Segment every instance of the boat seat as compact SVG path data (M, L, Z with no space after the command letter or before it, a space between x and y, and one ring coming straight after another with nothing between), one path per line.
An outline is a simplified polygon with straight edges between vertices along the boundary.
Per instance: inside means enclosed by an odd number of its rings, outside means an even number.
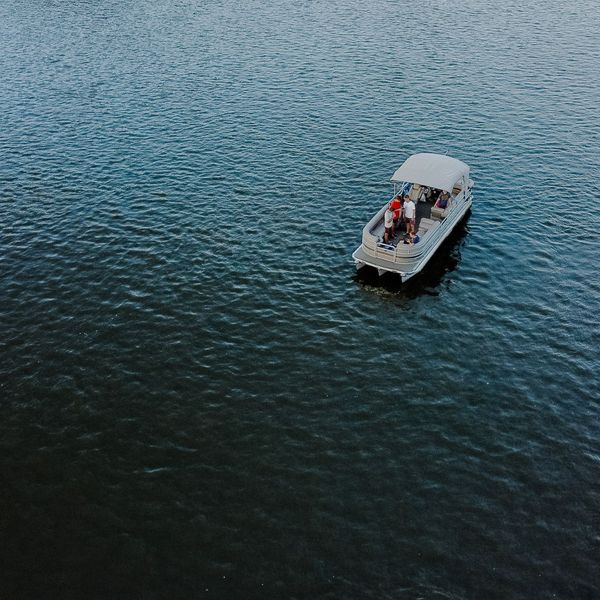
M375 226L371 228L370 232L372 236L384 238L383 237L385 228L384 227L383 221L379 221L379 222L375 224Z
M435 221L431 219L425 217L420 219L418 232L416 233L421 233L423 234L430 229L434 225Z
M442 208L434 205L431 210L431 218L438 220L443 220L447 216L448 212L452 205L454 196L450 196L448 200L446 208Z
M443 220L446 216L447 215L449 206L446 208L442 208L433 206L431 210L431 217L434 219L439 220Z

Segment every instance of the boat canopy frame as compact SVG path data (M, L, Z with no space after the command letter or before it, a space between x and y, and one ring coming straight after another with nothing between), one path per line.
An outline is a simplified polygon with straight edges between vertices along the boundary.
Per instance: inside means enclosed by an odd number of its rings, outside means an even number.
M396 184L402 182L421 185L446 191L451 193L456 183L460 181L463 191L468 187L470 167L463 162L445 155L429 153L419 153L411 156L397 169L391 178L396 190Z

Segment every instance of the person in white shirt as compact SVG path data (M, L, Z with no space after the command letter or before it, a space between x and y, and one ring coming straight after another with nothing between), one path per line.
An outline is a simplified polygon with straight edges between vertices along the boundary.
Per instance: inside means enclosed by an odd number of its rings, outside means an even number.
M388 244L393 234L393 222L394 212L389 204L384 215L384 227L385 225L384 242Z
M415 232L415 218L416 210L414 202L408 196L405 196L404 210L404 214L406 225L407 235L413 236Z

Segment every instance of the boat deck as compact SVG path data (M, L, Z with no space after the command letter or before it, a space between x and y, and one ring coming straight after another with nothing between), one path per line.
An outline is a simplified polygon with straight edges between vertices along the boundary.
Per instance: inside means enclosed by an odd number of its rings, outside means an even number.
M434 201L416 202L416 233L422 238L425 232L430 228L431 222L431 211ZM406 225L402 219L398 232L397 230L390 241L390 245L395 246L399 243L403 243L404 238L406 234ZM372 230L372 234L379 237L383 242L384 236L384 224L382 218ZM425 219L424 223L421 219Z

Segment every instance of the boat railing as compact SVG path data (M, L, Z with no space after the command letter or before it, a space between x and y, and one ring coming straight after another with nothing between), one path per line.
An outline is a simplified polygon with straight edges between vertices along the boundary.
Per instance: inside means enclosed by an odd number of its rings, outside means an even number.
M375 246L375 256L381 258L395 262L398 262L398 259L405 259L414 255L418 255L426 245L412 244L409 245L398 242L397 245L388 244L384 242L378 242Z
M388 244L384 242L378 242L377 244L377 248L381 248L389 251L393 251L393 253L396 249L396 246L392 245L393 244Z

